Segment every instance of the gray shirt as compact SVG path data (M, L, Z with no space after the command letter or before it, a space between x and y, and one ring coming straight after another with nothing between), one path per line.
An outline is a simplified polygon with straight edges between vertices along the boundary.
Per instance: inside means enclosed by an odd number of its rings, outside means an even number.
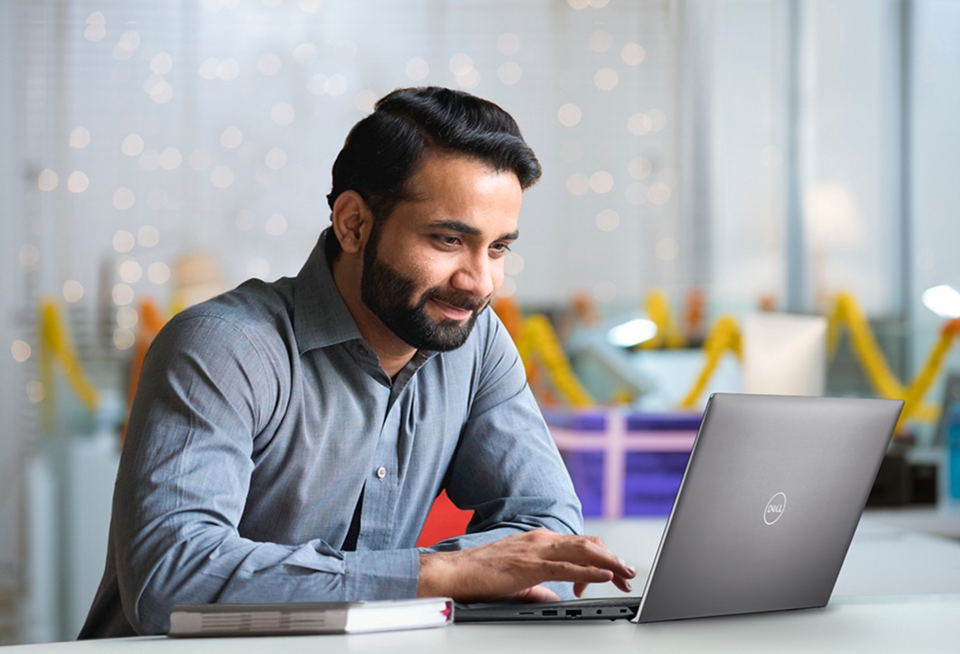
M448 353L421 352L391 381L362 337L336 287L324 253L323 236L298 276L269 283L254 281L175 316L156 338L144 363L115 487L106 570L80 638L166 633L171 605L182 602L349 601L412 597L417 591L420 551L414 546L435 496L444 488L457 506L475 512L466 534L433 547L438 550L462 549L540 527L563 533L582 533L581 509L565 468L526 383L524 369L508 333L492 311L483 311L465 345ZM361 492L363 499L355 551L342 551Z

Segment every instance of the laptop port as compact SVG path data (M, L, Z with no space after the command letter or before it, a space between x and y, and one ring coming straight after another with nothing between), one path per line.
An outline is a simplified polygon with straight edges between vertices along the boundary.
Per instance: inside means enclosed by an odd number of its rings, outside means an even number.
M565 613L567 617L579 618L582 614L581 610L568 609Z
M558 616L558 610L546 609L542 611L542 615L546 617L549 617Z

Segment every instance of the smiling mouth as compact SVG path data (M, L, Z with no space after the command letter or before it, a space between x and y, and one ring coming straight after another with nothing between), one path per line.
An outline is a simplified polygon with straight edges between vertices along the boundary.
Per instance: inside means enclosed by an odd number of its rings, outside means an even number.
M460 322L470 318L473 314L473 310L460 307L450 304L436 298L432 298L431 301L443 314L447 319Z

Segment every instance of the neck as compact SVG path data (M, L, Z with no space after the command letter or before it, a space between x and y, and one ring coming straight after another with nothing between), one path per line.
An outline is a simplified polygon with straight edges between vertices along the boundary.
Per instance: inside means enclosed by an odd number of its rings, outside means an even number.
M384 371L392 378L413 358L417 350L396 336L362 301L360 281L360 266L353 263L352 257L342 252L332 266L333 278L340 293L365 342L374 350Z

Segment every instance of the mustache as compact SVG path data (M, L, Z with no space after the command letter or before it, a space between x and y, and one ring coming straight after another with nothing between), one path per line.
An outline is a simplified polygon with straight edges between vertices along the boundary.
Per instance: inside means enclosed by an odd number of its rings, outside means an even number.
M477 313L489 304L490 297L479 298L475 296L465 293L445 293L435 288L424 293L421 302L423 304L432 299L437 300L457 308L470 311Z

